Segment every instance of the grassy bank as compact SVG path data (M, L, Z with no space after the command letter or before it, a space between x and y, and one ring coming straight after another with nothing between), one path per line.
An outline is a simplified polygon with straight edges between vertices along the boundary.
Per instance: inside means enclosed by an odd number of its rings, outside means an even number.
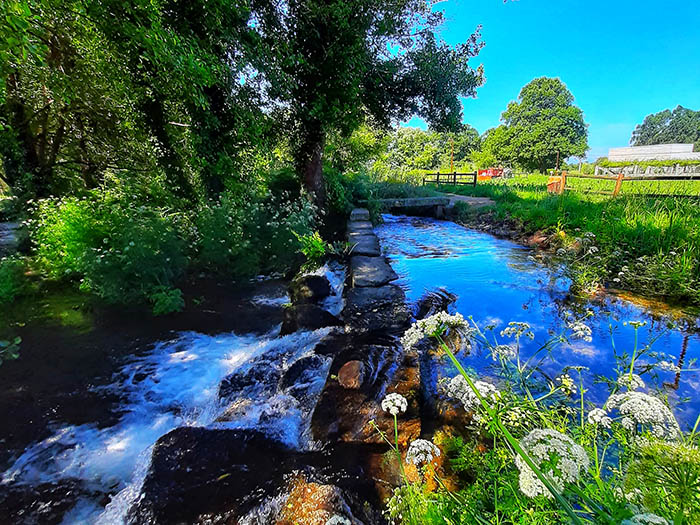
M659 296L672 302L700 306L700 206L697 199L682 197L650 197L634 193L645 189L641 185L659 185L659 182L629 183L618 198L569 190L563 195L547 194L545 175L526 175L507 180L480 183L477 187L441 187L458 194L491 197L496 203L495 208L485 209L462 217L467 221L483 219L483 214L490 214L494 220L516 219L526 232L543 231L550 235L551 245L558 255L569 262L568 267L576 291L589 292L602 285L629 290L646 295ZM696 195L700 194L700 183L695 182L665 182L662 193L674 192ZM602 184L598 181L576 180L576 184Z

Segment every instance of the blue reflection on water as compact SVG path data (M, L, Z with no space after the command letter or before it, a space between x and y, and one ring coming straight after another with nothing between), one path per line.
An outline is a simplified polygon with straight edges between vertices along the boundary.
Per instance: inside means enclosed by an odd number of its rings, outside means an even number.
M558 346L542 369L553 378L565 366L584 366L590 369L584 380L591 399L599 404L605 401L608 391L605 385L594 382L594 375L614 376L615 361L612 348L630 353L634 347L634 327L622 324L626 321L647 321L647 325L639 329L639 347L653 341L653 351L667 353L677 359L685 341L687 348L685 363L700 356L700 324L698 320L684 321L684 328L667 329L668 319L658 313L647 311L634 304L612 297L584 303L574 301L567 296L570 282L559 269L548 267L534 260L532 251L517 244L465 228L454 223L425 218L384 215L384 223L375 229L386 254L400 278L397 282L405 291L409 301L416 302L428 291L443 288L458 296L454 308L466 317L471 315L480 326L497 323L496 335L509 321L529 322L535 334L535 340L522 342L522 354L528 356L554 334L559 334L565 329L564 312L580 312L589 308L594 314L586 322L593 330L593 342L578 341ZM664 388L679 420L687 425L693 423L700 409L700 372L683 372L678 389ZM477 353L464 359L464 364L479 370L488 370L490 357ZM675 382L674 372L658 371L658 385ZM444 375L455 375L455 371L445 364Z

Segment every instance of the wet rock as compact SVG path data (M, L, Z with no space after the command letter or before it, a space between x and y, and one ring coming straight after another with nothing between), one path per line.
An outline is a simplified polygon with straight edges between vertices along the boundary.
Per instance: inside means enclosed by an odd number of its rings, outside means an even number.
M290 293L293 303L297 304L306 303L317 303L327 297L331 294L331 284L325 276L313 275L303 275L294 279L290 284Z
M369 233L373 231L373 226L371 222L367 221L356 221L350 220L347 225L347 230L348 234L360 232Z
M23 524L45 524L49 525L62 523L64 515L74 507L80 498L86 497L93 499L104 498L103 504L107 503L109 499L107 495L85 489L79 480L65 479L58 483L44 483L36 485L18 484L2 485L0 492L0 523L4 523L16 525Z
M198 516L207 513L225 513L230 516L243 513L257 503L256 498L265 493L274 493L282 483L285 472L291 471L296 464L294 454L283 445L256 431L248 430L230 430L183 427L174 430L159 439L154 447L150 465L139 499L128 512L127 524L196 523Z
M370 214L368 209L362 208L356 208L351 212L350 217L350 221L370 221Z
M249 391L265 390L266 385L269 394L275 388L281 376L281 372L276 363L272 363L264 356L254 360L248 365L237 370L222 380L219 386L219 399L230 399L244 395Z
M371 257L359 255L351 257L352 287L379 287L387 284L394 280L398 279L398 276L383 257Z
M326 364L328 358L314 354L303 357L294 362L283 375L279 383L280 389L286 389L294 386L307 384L314 381L318 378L319 372Z
M359 332L382 332L389 333L402 332L407 326L410 319L410 315L405 303L405 296L403 290L395 285L387 285L376 288L353 288L347 291L346 304L343 314L347 325L353 330Z
M299 304L299 305L287 307L284 312L284 317L281 329L281 335L289 334L303 329L312 330L330 326L341 326L343 323L335 316L318 306L310 304Z
M338 373L338 381L341 386L347 389L359 389L363 384L365 377L365 366L360 360L352 360L344 364L340 369Z
M449 306L455 302L458 297L444 289L440 289L435 291L431 291L427 293L418 301L415 315L416 319L423 319L440 312L446 312Z
M367 256L378 257L381 253L379 241L376 235L367 233L353 233L348 236L348 241L352 247L351 253L354 255L363 255Z
M299 524L310 525L325 525L334 516L341 516L347 519L354 525L362 525L362 522L354 518L352 511L345 498L342 490L334 485L308 482L303 478L297 478L293 483L287 500L277 520L275 525L295 525Z
M537 231L531 236L527 240L527 244L531 247L541 249L545 249L549 246L550 242L550 237L541 231Z

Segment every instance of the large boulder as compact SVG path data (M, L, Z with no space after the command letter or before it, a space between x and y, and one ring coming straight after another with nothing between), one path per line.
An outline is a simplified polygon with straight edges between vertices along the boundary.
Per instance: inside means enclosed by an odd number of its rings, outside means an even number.
M405 295L402 289L398 286L391 284L375 288L353 288L347 291L346 304L343 314L347 324L351 330L358 332L403 332L407 327L410 320L410 314L405 303Z
M289 334L301 330L316 330L320 328L331 326L341 326L343 323L335 316L318 306L310 304L299 304L299 305L285 307L284 318L281 329L281 335Z
M315 275L302 275L295 278L290 284L290 295L293 303L297 304L308 303L317 303L329 296L332 292L330 283L325 276Z
M389 283L394 280L398 279L398 276L383 257L372 257L357 255L351 258L352 287L379 287Z

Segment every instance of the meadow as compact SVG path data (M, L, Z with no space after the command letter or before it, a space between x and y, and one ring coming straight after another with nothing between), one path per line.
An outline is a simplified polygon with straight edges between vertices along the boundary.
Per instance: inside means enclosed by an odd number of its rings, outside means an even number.
M441 190L466 195L489 197L495 201L495 206L477 211L463 210L460 219L467 224L483 220L485 215L496 221L510 218L518 222L525 233L541 231L549 235L549 246L556 255L568 262L567 267L576 292L591 293L603 286L628 290L648 296L660 297L670 302L690 306L700 306L700 208L697 197L700 193L700 181L634 181L623 183L619 197L596 194L589 191L612 191L615 181L600 181L588 179L568 179L574 188L561 195L548 193L546 188L547 176L527 174L511 178L480 182L475 188L468 186L441 186ZM679 196L657 197L646 193L673 193Z

